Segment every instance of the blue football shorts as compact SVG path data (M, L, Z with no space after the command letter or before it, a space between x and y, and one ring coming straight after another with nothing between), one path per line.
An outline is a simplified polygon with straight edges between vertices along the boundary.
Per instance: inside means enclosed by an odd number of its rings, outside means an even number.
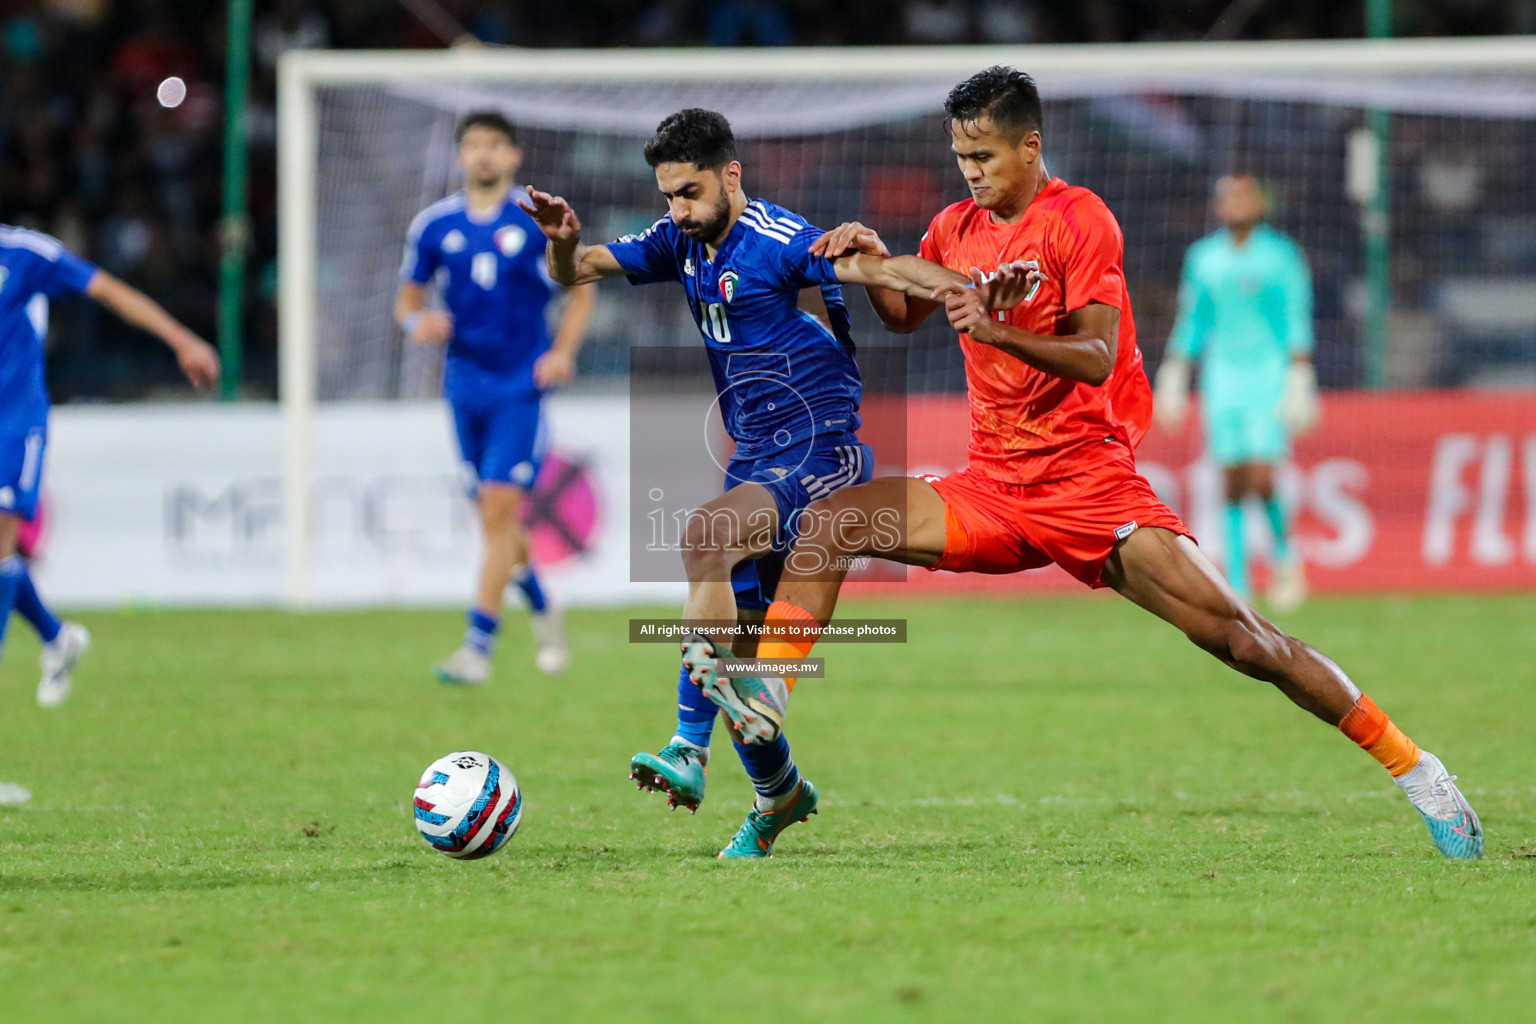
M22 434L0 437L0 514L12 514L28 520L32 519L36 511L41 481L43 455L46 443L46 427L35 427Z
M465 466L467 490L473 497L481 483L511 484L531 491L545 452L546 441L539 394L523 392L451 399L450 404L462 460Z
M770 491L777 506L780 528L773 552L755 560L743 561L735 566L731 577L739 610L766 610L771 602L787 554L794 541L800 512L815 500L826 497L838 488L871 480L874 460L872 450L851 433L817 436L805 442L790 445L766 457L755 459L732 459L727 468L725 491L745 482L759 483Z

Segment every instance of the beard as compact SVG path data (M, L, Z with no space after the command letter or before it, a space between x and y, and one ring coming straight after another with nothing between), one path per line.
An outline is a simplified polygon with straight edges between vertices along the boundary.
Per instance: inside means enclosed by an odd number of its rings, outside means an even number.
M724 233L730 218L730 203L728 197L722 189L721 197L708 218L700 221L687 220L676 223L676 227L697 241L706 244L719 240Z

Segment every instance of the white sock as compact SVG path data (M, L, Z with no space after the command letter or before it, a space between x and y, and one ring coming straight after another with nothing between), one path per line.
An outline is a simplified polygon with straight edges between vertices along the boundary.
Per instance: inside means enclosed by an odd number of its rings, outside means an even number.
M669 742L669 745L674 744L681 744L689 747L695 751L698 758L703 765L707 765L710 755L710 747L697 744L679 735L674 735Z

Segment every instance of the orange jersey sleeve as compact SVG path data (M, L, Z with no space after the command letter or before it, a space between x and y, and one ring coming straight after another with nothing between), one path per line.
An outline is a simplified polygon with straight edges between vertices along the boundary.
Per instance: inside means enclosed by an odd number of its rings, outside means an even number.
M1119 307L1123 304L1126 288L1123 270L1123 236L1113 215L1097 196L1084 192L1062 208L1053 239L1063 275L1063 306L1069 312L1096 302Z

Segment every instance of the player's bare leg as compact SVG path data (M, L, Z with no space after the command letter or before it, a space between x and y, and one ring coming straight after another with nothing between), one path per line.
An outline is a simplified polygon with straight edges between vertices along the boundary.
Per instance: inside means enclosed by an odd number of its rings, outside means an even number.
M1299 706L1336 727L1361 696L1350 680L1333 662L1300 641L1286 635L1244 602L1193 541L1161 528L1138 529L1119 545L1103 569L1104 582L1137 604L1180 628L1195 644L1237 670L1273 684Z
M25 566L17 550L17 540L21 518L13 512L0 512L0 653L3 653L5 635L21 579L25 571Z
M1192 540L1164 529L1148 528L1135 531L1119 544L1102 571L1104 582L1137 604L1181 629L1195 644L1232 667L1252 677L1272 683L1300 707L1345 733L1385 766L1422 814L1438 848L1449 857L1473 858L1481 855L1483 840L1479 820L1437 758L1414 745L1352 682L1334 662L1302 641L1285 634L1241 600Z
M1243 482L1246 492L1255 495L1263 507L1270 529L1272 542L1271 574L1265 597L1270 608L1281 614L1287 614L1298 609L1306 601L1307 591L1304 564L1291 536L1291 518L1281 499L1276 483L1276 466L1266 463L1251 463L1246 466L1246 478Z
M703 626L712 620L716 623L733 621L738 617L731 572L739 562L767 554L779 527L779 515L776 501L766 487L756 483L742 483L690 513L684 530L682 558L689 583L689 593L683 611L684 624Z
M1250 464L1245 463L1223 466L1224 507L1223 511L1225 570L1224 575L1231 588L1244 600L1251 598L1252 590L1245 524L1246 513L1245 500L1250 492Z
M519 584L527 591L529 548L528 540L519 518L525 495L523 487L484 481L477 490L477 505L485 545L469 627L461 647L434 670L443 682L473 685L481 684L489 677L491 649L499 626L504 593L509 583L519 577ZM536 663L550 675L562 671L568 658L559 611L545 604L536 583L532 588L541 606L532 607L532 621L537 646Z
M756 657L777 660L802 659L809 651L821 627L834 613L839 589L854 558L873 555L908 564L933 565L942 554L944 543L944 502L935 489L923 479L890 477L843 488L811 504L801 519L801 531L786 564L767 616L768 624ZM751 681L777 691L792 692L795 677ZM748 746L773 741L773 736L741 730Z
M722 708L735 737L738 722L749 723L755 734L770 729L776 736L781 729L787 690L766 687L761 681L720 677L713 667L727 651L738 657L751 657L757 646L756 632L734 629L729 625L761 621L761 611L738 609L731 572L738 563L770 552L780 522L774 496L760 484L744 482L690 513L684 530L682 555L690 592L683 611L684 624L698 628L682 642L683 667L678 686L678 729L668 744L655 754L642 751L631 758L629 775L640 789L666 793L670 806L696 811L704 796L711 730L716 712Z
M486 612L498 612L502 605L503 596L516 566L528 564L528 541L518 516L526 493L519 486L503 484L483 483L479 486L477 500L485 546L476 596L477 607Z
M824 624L832 618L841 585L854 558L875 556L906 564L931 567L942 557L945 543L945 506L939 492L923 478L883 477L864 484L846 487L808 507L802 529L777 588L775 606L782 602L797 607Z
M561 608L546 598L532 567L530 540L522 522L522 511L527 492L515 485L488 484L480 486L479 497L482 524L487 540L487 549L479 590L480 607L499 609L509 581L519 589L528 605L531 626L536 645L535 664L547 675L559 675L568 666L569 654Z

